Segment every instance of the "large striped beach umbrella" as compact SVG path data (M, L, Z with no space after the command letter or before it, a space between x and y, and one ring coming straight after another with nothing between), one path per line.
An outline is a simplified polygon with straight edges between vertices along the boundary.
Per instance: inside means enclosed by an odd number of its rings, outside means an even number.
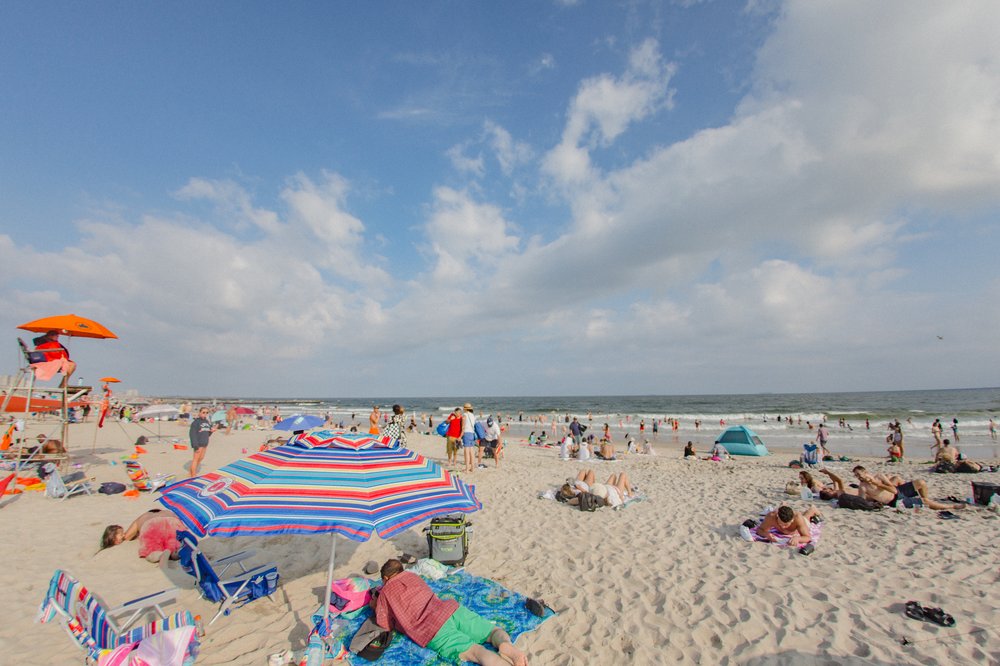
M225 537L259 535L333 533L325 607L328 612L335 557L336 533L357 541L367 541L374 532L384 539L439 515L459 512L470 513L482 508L471 487L422 455L394 444L395 440L359 434L341 434L324 431L308 436L299 436L288 444L252 455L211 472L173 484L163 490L158 501L171 510L195 535Z

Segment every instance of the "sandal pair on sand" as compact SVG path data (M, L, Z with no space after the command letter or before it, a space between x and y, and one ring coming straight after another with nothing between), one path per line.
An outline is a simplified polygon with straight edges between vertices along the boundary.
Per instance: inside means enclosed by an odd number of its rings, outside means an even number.
M933 622L944 627L952 627L956 624L953 617L945 612L940 608L934 608L920 605L917 601L908 601L905 605L905 612L908 617L920 620Z

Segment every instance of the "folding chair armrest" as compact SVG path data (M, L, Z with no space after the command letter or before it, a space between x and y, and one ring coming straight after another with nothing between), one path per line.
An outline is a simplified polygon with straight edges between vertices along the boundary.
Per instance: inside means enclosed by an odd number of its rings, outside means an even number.
M247 579L251 579L260 574L272 569L277 570L277 564L273 563L266 563L238 573L224 580L220 577L219 584L231 584L237 582L241 582Z
M176 586L165 590L131 600L107 611L110 616L115 617L130 613L127 619L120 626L120 631L126 631L136 619L149 610L154 610L158 615L160 619L166 619L166 615L161 606L176 600L179 590Z
M248 549L228 556L216 559L213 564L216 568L220 568L217 575L221 578L231 566L238 565L242 572L246 572L247 568L242 562L253 557L257 554L255 549Z

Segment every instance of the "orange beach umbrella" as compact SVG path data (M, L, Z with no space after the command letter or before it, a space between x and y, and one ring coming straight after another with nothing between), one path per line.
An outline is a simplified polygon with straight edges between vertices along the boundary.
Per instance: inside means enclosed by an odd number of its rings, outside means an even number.
M16 328L34 332L44 332L55 330L62 334L75 337L83 337L103 339L112 338L117 338L118 336L98 322L73 314L67 314L41 318L21 325Z
M104 382L109 383L120 383L121 380L111 376L107 376L109 377L103 377L98 380Z

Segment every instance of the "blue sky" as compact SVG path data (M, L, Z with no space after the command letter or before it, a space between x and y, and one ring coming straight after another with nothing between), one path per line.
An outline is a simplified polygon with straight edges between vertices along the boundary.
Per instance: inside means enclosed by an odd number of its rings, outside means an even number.
M0 327L12 332L6 371L16 368L15 325L44 315L73 312L99 320L120 335L116 342L73 341L70 347L85 380L113 373L141 393L268 396L365 396L783 392L992 386L998 384L1000 155L1000 4L993 2L578 2L5 3L0 11Z

